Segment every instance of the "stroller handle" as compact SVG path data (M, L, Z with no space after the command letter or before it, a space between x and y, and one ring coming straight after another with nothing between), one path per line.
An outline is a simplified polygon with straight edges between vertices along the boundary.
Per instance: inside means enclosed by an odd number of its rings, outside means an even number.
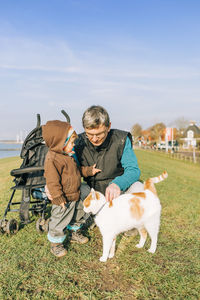
M41 121L40 114L37 114L37 128L39 128L41 124Z
M38 166L34 167L30 167L15 169L11 170L10 175L12 176L21 175L25 173L30 173L40 171L44 171L44 167Z
M72 123L71 122L69 115L64 111L66 110L61 110L61 112L65 117L68 123Z

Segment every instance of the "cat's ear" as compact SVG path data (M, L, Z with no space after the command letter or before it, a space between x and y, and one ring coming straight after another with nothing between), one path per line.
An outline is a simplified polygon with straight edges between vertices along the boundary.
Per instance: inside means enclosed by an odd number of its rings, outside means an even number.
M95 201L96 199L96 194L94 189L92 187L91 191L92 197Z

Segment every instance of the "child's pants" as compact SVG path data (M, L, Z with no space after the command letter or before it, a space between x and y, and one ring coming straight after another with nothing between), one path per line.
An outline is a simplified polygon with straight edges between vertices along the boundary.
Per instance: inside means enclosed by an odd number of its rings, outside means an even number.
M80 228L84 222L83 216L87 215L86 214L83 209L83 201L87 196L90 192L90 188L87 184L83 183L82 185L81 183L80 194L80 200L76 201L69 202L68 207L64 208L60 206L56 205L52 205L51 215L49 223L48 240L53 243L62 243L64 240L66 236L63 230L67 227L69 229L76 230Z

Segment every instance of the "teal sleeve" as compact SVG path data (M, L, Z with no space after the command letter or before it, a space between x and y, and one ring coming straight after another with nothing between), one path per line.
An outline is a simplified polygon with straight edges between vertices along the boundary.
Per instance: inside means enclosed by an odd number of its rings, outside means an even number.
M72 157L74 158L78 166L80 166L80 164L77 157L76 153L73 153ZM71 150L75 152L75 149L74 148Z
M121 191L125 191L126 190L135 182L139 180L140 174L141 173L138 165L136 156L132 147L132 145L130 139L127 137L124 149L121 160L122 167L124 168L124 173L120 176L116 177L111 183L115 183L116 184L120 187Z

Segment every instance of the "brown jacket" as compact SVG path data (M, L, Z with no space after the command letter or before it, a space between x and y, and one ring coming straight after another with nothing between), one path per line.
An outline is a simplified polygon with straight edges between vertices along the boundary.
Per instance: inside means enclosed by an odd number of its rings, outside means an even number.
M63 154L63 147L68 134L68 131L70 127L69 123L56 120L54 121L49 121L44 125L42 127L42 132L44 140L49 149L45 159L44 168L44 176L46 179L46 184L52 198L53 198L52 203L58 205L67 201L76 201L79 199L80 191L81 177L80 172L75 161L73 157Z

